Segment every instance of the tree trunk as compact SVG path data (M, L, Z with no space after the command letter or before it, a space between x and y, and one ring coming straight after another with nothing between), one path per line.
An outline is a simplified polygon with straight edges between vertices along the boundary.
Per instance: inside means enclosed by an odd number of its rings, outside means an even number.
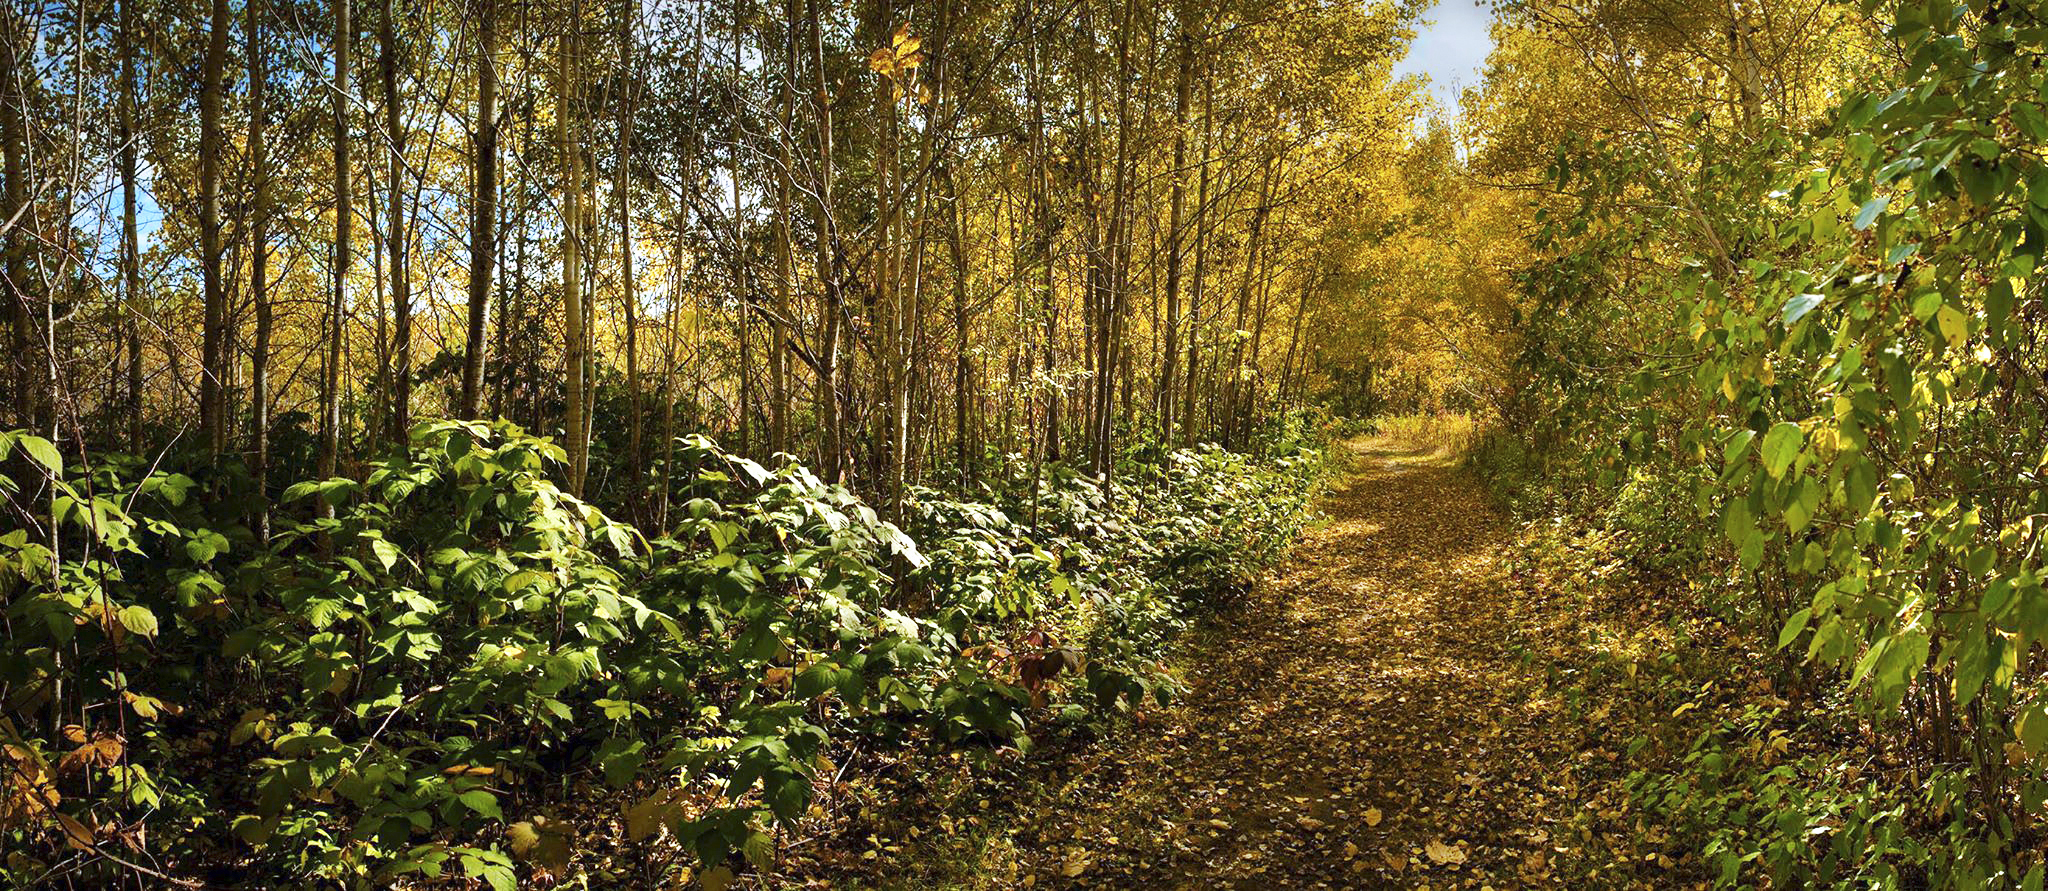
M496 259L496 225L498 210L498 149L496 35L497 0L480 0L477 58L477 113L472 162L474 179L465 345L458 416L465 418L478 418L482 373L486 356L486 332Z
M584 412L586 337L582 287L582 184L581 149L575 138L576 125L572 124L577 73L576 38L577 16L572 16L564 25L558 42L557 137L564 170L562 218L562 287L567 342L565 360L567 374L564 424L568 462L568 490L572 495L582 496L588 459L588 443Z
M789 451L789 343L794 336L792 315L795 263L791 214L793 157L791 149L794 121L794 98L797 76L796 0L786 0L784 6L785 28L783 38L783 76L777 83L779 126L776 142L778 162L775 174L775 200L777 281L775 295L776 335L770 343L770 450L775 453Z
M1210 159L1212 153L1214 77L1213 67L1205 66L1204 73L1203 142L1194 223L1196 234L1195 262L1190 290L1184 399L1181 411L1181 442L1183 446L1193 446L1197 437L1196 413L1197 371L1200 359L1199 330L1201 323L1201 307L1206 288L1208 235L1211 216L1209 207Z
M1165 315L1162 323L1164 342L1161 355L1155 407L1162 441L1170 441L1174 429L1175 382L1178 371L1178 336L1181 325L1182 222L1186 180L1185 170L1186 132L1194 56L1192 35L1183 23L1176 79L1171 178L1166 246Z
M33 213L29 206L27 133L24 119L27 97L20 87L25 78L23 59L27 25L13 3L0 9L0 157L4 157L4 175L0 175L0 227L4 227L4 282L0 282L0 303L4 303L9 321L10 344L5 362L10 371L0 382L11 385L13 416L8 427L35 428L39 375L34 362L34 325L31 308L28 256Z
M639 311L634 253L631 194L632 178L631 160L633 119L633 22L640 8L634 0L628 0L620 6L618 36L625 87L618 98L617 125L617 180L621 257L621 297L624 319L624 340L629 421L626 502L637 516L641 498L644 461L644 425L638 346Z
M411 302L407 248L408 236L405 215L405 139L397 82L398 53L392 0L382 0L379 33L381 79L389 155L388 234L385 241L393 320L392 374L388 434L392 441L403 446L410 426L411 376Z
M349 65L353 35L349 12L351 0L332 0L335 23L333 43L334 62L331 98L333 104L334 212L336 230L331 267L332 287L326 322L326 349L322 368L319 476L330 479L337 473L341 434L340 392L348 268L350 264L351 207L348 108L350 93ZM321 517L331 517L334 511L325 499L315 499Z
M212 0L207 48L202 69L198 171L201 204L199 218L201 245L204 312L199 410L202 439L209 454L219 454L224 449L224 386L227 369L225 350L226 303L222 227L220 215L220 157L222 153L221 108L230 16L228 0Z
M269 178L265 127L267 110L265 103L266 76L264 48L261 37L262 19L265 14L263 0L247 0L246 11L249 125L248 150L252 184L249 243L251 296L256 312L256 327L251 366L251 393L253 446L252 475L257 503L253 526L259 541L268 542L270 521L268 481L270 458L270 391L269 372L273 319L267 276L267 228L269 209Z
M135 0L120 0L119 19L120 37L118 41L120 61L121 90L118 115L123 210L121 276L126 340L127 382L126 398L128 449L139 456L144 450L142 357L142 304L139 262L137 155L135 124L137 99L134 67L135 45L138 40L133 18Z
M742 174L740 164L742 101L736 91L732 97L729 138L730 145L729 170L732 203L730 232L731 242L731 281L738 308L735 320L738 355L739 390L737 395L736 418L740 454L747 455L753 452L751 416L753 397L752 363L750 337L751 295L749 287L747 254L742 223ZM733 0L731 7L731 75L736 85L744 78L742 59L743 32L741 19L743 11L741 0Z
M813 98L816 111L817 159L816 266L821 288L821 334L816 358L818 382L817 408L821 425L821 460L828 483L845 482L844 416L837 376L844 297L840 254L833 204L833 159L834 148L830 84L823 58L822 21L817 0L808 0L807 11L811 25L810 56L815 80Z

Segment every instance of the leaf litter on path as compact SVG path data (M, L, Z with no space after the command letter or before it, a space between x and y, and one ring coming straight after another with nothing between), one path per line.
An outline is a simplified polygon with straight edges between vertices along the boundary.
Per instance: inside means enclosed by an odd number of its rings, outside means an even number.
M1256 586L1244 604L1209 621L1184 648L1188 695L1130 730L1048 758L1000 796L1004 812L969 849L934 849L912 884L883 880L878 887L1045 888L1664 888L1696 884L1632 848L1619 785L1622 738L1587 714L1635 710L1601 701L1563 709L1555 682L1577 655L1560 646L1530 655L1530 635L1565 635L1575 617L1557 612L1552 598L1528 596L1509 568L1517 532L1474 481L1445 456L1380 440L1354 442L1359 469L1334 490L1292 559Z

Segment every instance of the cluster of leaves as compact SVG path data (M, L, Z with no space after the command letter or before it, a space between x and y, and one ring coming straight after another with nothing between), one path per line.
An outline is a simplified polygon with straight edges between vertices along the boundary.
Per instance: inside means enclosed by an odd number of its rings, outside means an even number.
M415 429L409 450L373 463L362 476L292 484L280 500L304 517L258 543L226 479L210 482L125 460L69 467L48 441L21 433L0 437L9 507L21 524L0 536L0 577L8 634L0 649L0 835L10 852L0 874L20 883L79 869L142 869L233 884L315 877L355 885L458 872L496 888L512 888L523 869L561 874L583 830L559 814L578 784L613 788L630 841L663 835L715 883L745 862L769 865L778 828L806 814L837 749L850 741L1028 749L1036 721L1114 713L1171 690L1152 659L1176 624L1277 555L1306 513L1318 469L1314 452L1269 462L1217 450L1178 452L1111 485L1064 474L1022 476L976 503L921 492L905 508L909 533L795 462L770 469L695 437L677 442L679 518L653 537L556 487L560 448L504 423L428 422Z
M2039 4L1866 3L1863 14L1884 23L1897 67L1844 97L1828 126L1813 134L1773 129L1700 164L1701 194L1726 202L1624 221L1624 197L1659 187L1645 155L1611 143L1560 156L1552 177L1588 198L1578 211L1545 220L1553 259L1533 268L1522 285L1541 299L1528 321L1525 404L1556 425L1497 449L1487 460L1547 479L1596 519L1627 527L1666 565L1706 567L1725 616L1801 660L1795 684L1850 694L1870 737L1887 739L1885 791L1859 791L1793 766L1753 767L1741 780L1705 741L1688 777L1645 780L1641 788L1675 813L1720 814L1701 825L1824 826L1826 832L1716 831L1712 858L1726 883L1746 881L1745 863L1776 883L2039 884L2038 852L2048 822L2048 682L2039 663L2048 615L2041 575L2042 516L2048 515L2048 389L2039 267L2048 248L2048 92L2048 33ZM1650 276L1627 263L1659 229L1714 234ZM1618 343L1598 319L1647 316L1640 343ZM1629 350L1639 357L1629 374L1589 373Z

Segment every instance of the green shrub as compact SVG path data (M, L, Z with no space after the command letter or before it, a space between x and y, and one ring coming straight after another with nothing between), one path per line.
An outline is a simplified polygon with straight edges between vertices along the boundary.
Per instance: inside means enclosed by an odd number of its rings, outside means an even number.
M0 833L12 853L0 874L26 882L69 847L100 850L132 826L149 826L147 850L171 874L209 869L217 880L276 884L312 876L359 887L457 872L500 889L512 886L524 863L559 874L574 854L550 805L578 793L563 777L583 775L619 791L628 842L666 831L707 869L730 869L733 855L767 866L776 829L808 811L817 775L844 743L1028 748L1045 715L1107 716L1172 691L1157 659L1173 633L1281 554L1307 512L1322 465L1313 449L1266 462L1216 449L1174 452L1106 484L1064 470L1010 475L977 502L917 490L903 508L908 531L795 462L770 469L694 436L677 442L676 525L652 537L557 487L560 448L507 423L423 422L409 444L349 478L300 482L283 491L275 536L260 545L241 524L250 500L230 472L207 482L121 458L65 472L48 442L20 433L0 441L22 472L0 478L16 528L0 535L0 586L10 633L0 648L0 749L11 779L0 787ZM61 522L55 545L31 523L46 510Z

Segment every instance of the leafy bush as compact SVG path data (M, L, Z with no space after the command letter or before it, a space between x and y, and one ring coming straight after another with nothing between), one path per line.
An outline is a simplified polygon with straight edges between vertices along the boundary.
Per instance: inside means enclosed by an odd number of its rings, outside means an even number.
M1784 882L1896 883L1898 862L1924 863L1926 880L1945 887L2008 882L2034 865L2048 811L2048 684L2039 661L2048 618L2039 565L2044 509L2041 391L2040 270L2048 241L2048 165L2037 150L2048 129L2038 66L2048 35L1999 5L1866 4L1886 25L1871 79L1843 91L1834 113L1811 133L1772 123L1742 130L1738 144L1695 143L1679 160L1627 139L1564 146L1550 172L1558 188L1574 187L1578 206L1545 217L1538 245L1548 256L1525 271L1523 382L1502 417L1522 443L1488 457L1502 467L1538 465L1539 487L1554 511L1630 529L1650 561L1700 581L1754 639L1804 657L1799 685L1851 697L1866 738L1900 739L1906 782L1926 788L1896 824L1926 851L1908 858L1873 834L1863 856L1843 858L1830 836L1727 835L1720 843L1742 863L1761 857ZM1790 781L1799 789L1771 796L1786 816L1855 796L1804 774L1791 781L1774 771L1747 777L1761 789ZM1670 189L1671 164L1691 166L1685 214L1643 213L1642 194ZM1967 796L1932 792L1968 785Z
M1107 485L1066 471L1010 477L974 502L919 490L904 506L907 531L795 462L770 469L694 436L676 443L678 520L653 537L560 490L552 478L561 450L510 425L436 421L415 428L409 448L370 464L359 477L304 481L284 490L277 535L259 543L241 523L249 505L230 472L211 483L124 459L66 469L49 442L21 433L0 437L0 459L30 471L0 478L16 527L0 537L0 586L10 633L0 650L0 744L10 779L0 787L0 833L12 854L1 875L28 882L68 845L107 859L145 850L168 876L206 870L213 881L273 884L311 876L358 886L458 872L500 889L513 886L522 867L561 874L572 860L575 828L552 807L576 793L562 777L588 772L621 793L628 842L664 833L710 871L770 862L776 828L804 815L835 750L856 737L876 744L1027 748L1044 714L1110 715L1172 690L1156 659L1174 630L1282 553L1307 511L1320 465L1313 450L1266 462L1214 449L1174 452ZM55 540L33 522L46 511L60 522Z

